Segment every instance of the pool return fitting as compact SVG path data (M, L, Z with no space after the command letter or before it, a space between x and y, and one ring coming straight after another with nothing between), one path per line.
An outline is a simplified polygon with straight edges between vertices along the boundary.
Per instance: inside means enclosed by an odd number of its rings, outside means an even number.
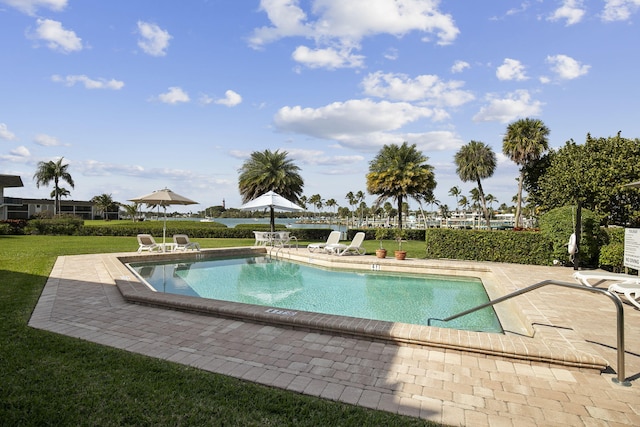
M632 384L625 378L625 359L624 336L624 312L622 303L618 296L605 289L584 286L572 283L549 280L545 280L483 304L443 319L431 318L427 320L430 327L432 320L447 322L471 313L526 293L548 285L552 285L556 286L602 294L610 298L616 306L617 318L617 378L611 379L614 383L628 387Z

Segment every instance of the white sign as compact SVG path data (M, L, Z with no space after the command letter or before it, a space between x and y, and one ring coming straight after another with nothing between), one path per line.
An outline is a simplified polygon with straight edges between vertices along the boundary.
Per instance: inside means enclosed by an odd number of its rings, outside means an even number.
M636 228L625 228L624 251L624 267L640 270L640 229Z

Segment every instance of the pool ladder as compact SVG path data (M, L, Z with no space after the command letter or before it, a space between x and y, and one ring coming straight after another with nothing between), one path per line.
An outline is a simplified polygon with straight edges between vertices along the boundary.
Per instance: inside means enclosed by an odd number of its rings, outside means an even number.
M625 373L625 357L624 334L624 312L622 302L617 296L608 290L570 283L551 280L545 280L483 304L448 317L444 319L429 318L428 325L431 325L432 320L447 322L471 313L494 305L504 301L529 292L548 285L551 285L606 295L613 301L616 307L617 317L617 378L612 379L613 382L625 386L631 386L630 382L626 380Z

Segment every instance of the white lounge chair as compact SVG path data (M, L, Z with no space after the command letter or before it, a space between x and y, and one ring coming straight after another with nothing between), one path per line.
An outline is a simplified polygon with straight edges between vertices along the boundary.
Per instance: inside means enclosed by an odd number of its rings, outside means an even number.
M600 284L606 281L626 282L635 283L640 286L640 277L626 274L609 273L604 271L578 271L573 274L573 277L581 284L592 287Z
M355 234L355 235L351 243L348 245L338 243L325 246L325 250L330 253L341 256L343 255L352 253L360 255L364 255L367 251L361 246L365 238L365 232L359 232Z
M173 250L176 251L180 250L182 251L193 250L200 251L200 247L199 243L195 242L191 242L188 235L182 234L173 235L173 239L174 245Z
M318 243L310 243L307 247L310 252L326 251L326 245L332 245L339 244L341 233L340 231L332 231L327 238L326 242Z
M640 299L640 284L634 281L629 282L621 282L612 284L608 288L609 291L618 294L623 294L630 303L640 310L640 302L637 300Z
M154 239L150 234L138 234L137 239L139 244L138 253L142 252L144 249L150 252L157 251L162 252L163 250L162 246L157 244Z

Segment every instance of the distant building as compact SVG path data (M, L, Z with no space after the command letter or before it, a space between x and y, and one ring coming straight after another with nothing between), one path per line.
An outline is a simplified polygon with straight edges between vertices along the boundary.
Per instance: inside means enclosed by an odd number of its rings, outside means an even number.
M22 198L4 197L4 188L11 188L22 187L24 186L20 176L10 175L0 175L0 220L15 219L28 219L37 214L45 212L54 213L54 200L48 199L30 199ZM93 219L96 214L95 208L93 202L87 201L61 200L61 214L72 214L88 220Z

